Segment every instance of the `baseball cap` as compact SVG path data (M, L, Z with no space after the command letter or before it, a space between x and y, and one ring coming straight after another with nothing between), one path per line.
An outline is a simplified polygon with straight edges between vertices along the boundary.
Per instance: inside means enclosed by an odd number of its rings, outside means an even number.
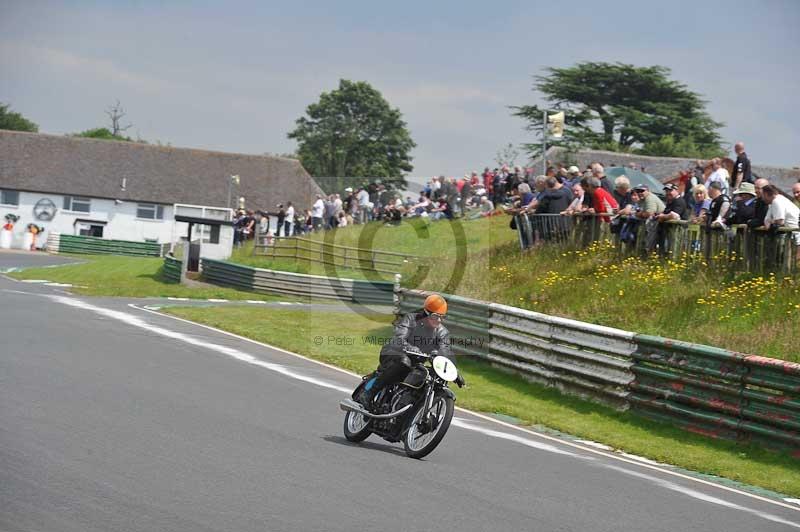
M568 173L573 174L580 174L580 171L578 167L574 165L573 165L568 168Z
M670 184L666 184L663 188L663 190L678 190L678 188L675 184L669 183Z
M633 190L636 191L645 191L645 190L649 191L649 187L647 185L643 184L638 184L640 185L635 186Z

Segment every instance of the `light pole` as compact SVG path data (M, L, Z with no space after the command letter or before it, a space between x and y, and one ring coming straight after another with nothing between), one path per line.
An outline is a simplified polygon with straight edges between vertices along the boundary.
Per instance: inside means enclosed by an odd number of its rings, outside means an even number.
M228 186L228 193L226 207L230 209L231 207L231 201L232 187L234 183L238 186L240 183L240 175L231 175L229 179Z

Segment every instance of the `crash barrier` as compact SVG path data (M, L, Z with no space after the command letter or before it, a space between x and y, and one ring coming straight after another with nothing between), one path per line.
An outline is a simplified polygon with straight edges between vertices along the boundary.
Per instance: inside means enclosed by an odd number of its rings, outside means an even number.
M301 237L287 237L281 238L260 234L256 238L256 242L253 248L253 254L273 259L277 258L319 263L336 268L340 267L387 274L399 274L407 262L416 262L420 259L414 255L378 250L345 246Z
M59 234L51 232L48 237L47 246L48 251L55 253L93 254L160 257L163 247L157 243L106 239L94 237Z
M449 306L446 325L453 338L453 348L457 353L475 356L505 369L513 370L528 379L576 395L620 408L627 408L628 383L633 380L631 355L635 349L632 339L633 333L551 316L509 306L446 295ZM400 289L398 312L422 307L422 302L429 292Z
M730 269L755 273L773 272L793 275L798 273L797 246L794 236L800 229L781 228L773 232L761 228L751 229L744 225L735 225L725 228L710 228L685 221L669 221L661 224L625 217L614 219L606 215L517 214L514 220L518 233L521 250L544 244L554 244L580 249L586 248L596 241L607 240L613 242L620 256L645 256L656 251L665 258L677 261L688 256L700 257L708 264L718 264Z
M210 283L263 293L279 294L303 297L332 299L367 304L392 305L394 283L378 281L367 281L327 277L255 268L228 262L203 258L200 263L204 279Z
M632 369L637 378L631 383L629 400L633 409L650 418L671 423L687 430L716 438L721 438L792 450L800 453L800 364L706 346L638 334L635 340L638 346L633 356L635 362Z
M545 385L623 410L630 409L646 417L714 438L722 438L800 453L800 364L635 333L542 314L509 306L446 295L450 309L445 323L454 338L453 347L457 353L476 357ZM404 313L421 306L429 292L401 289L397 293L396 313Z
M169 256L165 256L162 271L164 276L168 281L177 283L181 282L182 268L182 261L177 258Z

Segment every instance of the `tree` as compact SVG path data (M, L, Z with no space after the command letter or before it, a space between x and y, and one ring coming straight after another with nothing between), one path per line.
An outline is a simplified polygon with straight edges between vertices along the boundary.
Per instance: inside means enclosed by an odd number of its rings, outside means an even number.
M544 95L548 110L563 110L566 114L566 140L548 144L567 145L624 151L650 152L663 150L665 143L670 144L673 151L694 146L693 152L714 153L724 152L718 130L723 124L713 120L705 110L707 102L685 85L669 78L670 70L663 66L640 67L621 63L585 62L566 68L547 68L548 75L537 76L534 87ZM515 116L528 120L528 130L540 132L542 128L543 109L535 105L513 107ZM532 144L527 147L536 154L542 144ZM679 156L695 157L694 153L675 153Z
M38 132L38 125L31 121L23 117L20 113L14 112L10 110L10 104L6 104L0 103L0 129L31 132Z
M110 129L103 127L99 128L95 128L76 133L71 134L68 136L76 137L91 138L95 139L108 140L129 141L133 141L133 139L129 137L118 135L114 135Z
M296 120L296 128L287 135L298 142L297 154L305 168L314 176L381 177L398 188L405 186L404 173L412 170L410 151L416 146L410 136L399 110L391 107L378 91L366 82L340 81L338 89L321 94L319 101L307 106L306 115Z
M113 137L122 137L122 133L131 128L134 124L129 124L125 126L121 125L120 121L126 114L121 106L120 102L118 99L115 104L107 108L105 112L108 116L111 123L111 127L110 130Z
M121 120L126 114L118 99L115 104L108 107L105 111L109 118L109 127L102 127L89 129L76 133L68 134L68 136L98 139L103 140L112 140L134 142L146 144L149 143L137 134L136 140L126 135L122 134L133 126L133 124L122 125ZM160 146L164 145L169 146L169 143L164 144L159 140L156 144Z

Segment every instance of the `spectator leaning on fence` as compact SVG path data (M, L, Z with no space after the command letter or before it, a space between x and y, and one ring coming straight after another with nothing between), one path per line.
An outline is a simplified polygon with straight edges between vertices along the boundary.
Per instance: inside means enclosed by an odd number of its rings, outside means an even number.
M737 158L733 168L733 173L731 176L731 187L737 190L742 182L753 183L750 160L744 150L744 143L740 141L736 143L734 148Z
M655 217L658 224L658 233L657 237L659 249L662 255L666 254L670 244L669 240L669 232L667 228L667 223L673 221L687 220L689 213L685 200L681 196L678 187L674 184L667 184L664 188L665 195L667 199L664 211Z
M591 206L587 212L601 214L610 213L618 209L618 203L610 193L602 187L600 179L596 177L592 177L587 180L588 192L591 198ZM607 223L610 221L609 217L604 216L600 219Z
M769 185L768 179L760 178L755 181L754 186L756 197L754 205L754 216L748 223L748 228L756 228L764 226L764 221L767 212L768 206L763 200L762 191L765 186Z
M629 179L625 175L621 175L614 180L614 189L612 194L619 205L620 210L624 208L632 203L631 194L631 184Z
M741 183L739 187L734 192L734 199L729 216L729 225L735 225L746 224L755 217L755 212L756 193L754 184L745 181Z
M539 200L536 210L536 214L559 214L564 211L569 207L572 200L572 192L561 184L556 177L547 177L545 180L546 189Z
M709 215L706 220L708 228L713 228L726 229L725 221L730 207L730 200L727 195L723 193L723 184L718 181L712 181L708 187L708 191L711 201Z
M638 203L639 210L636 214L637 218L645 219L650 218L663 212L665 208L664 202L657 196L651 193L648 186L643 184L635 186L635 192L639 195L640 199Z
M793 202L796 206L800 208L800 182L794 184L792 188Z
M561 212L561 214L566 215L570 215L578 213L583 210L584 190L580 183L575 183L572 187L573 199L572 201L566 210Z
M707 191L705 186L701 184L697 184L692 189L692 193L694 201L689 220L691 224L705 225L705 219L709 211L711 202L707 195Z
M768 210L764 222L764 227L774 235L778 228L797 229L800 221L800 208L793 204L793 202L782 195L780 191L774 185L767 185L762 190L762 197L764 201L768 206ZM787 237L793 239L796 247L796 259L800 261L800 232L796 231Z

